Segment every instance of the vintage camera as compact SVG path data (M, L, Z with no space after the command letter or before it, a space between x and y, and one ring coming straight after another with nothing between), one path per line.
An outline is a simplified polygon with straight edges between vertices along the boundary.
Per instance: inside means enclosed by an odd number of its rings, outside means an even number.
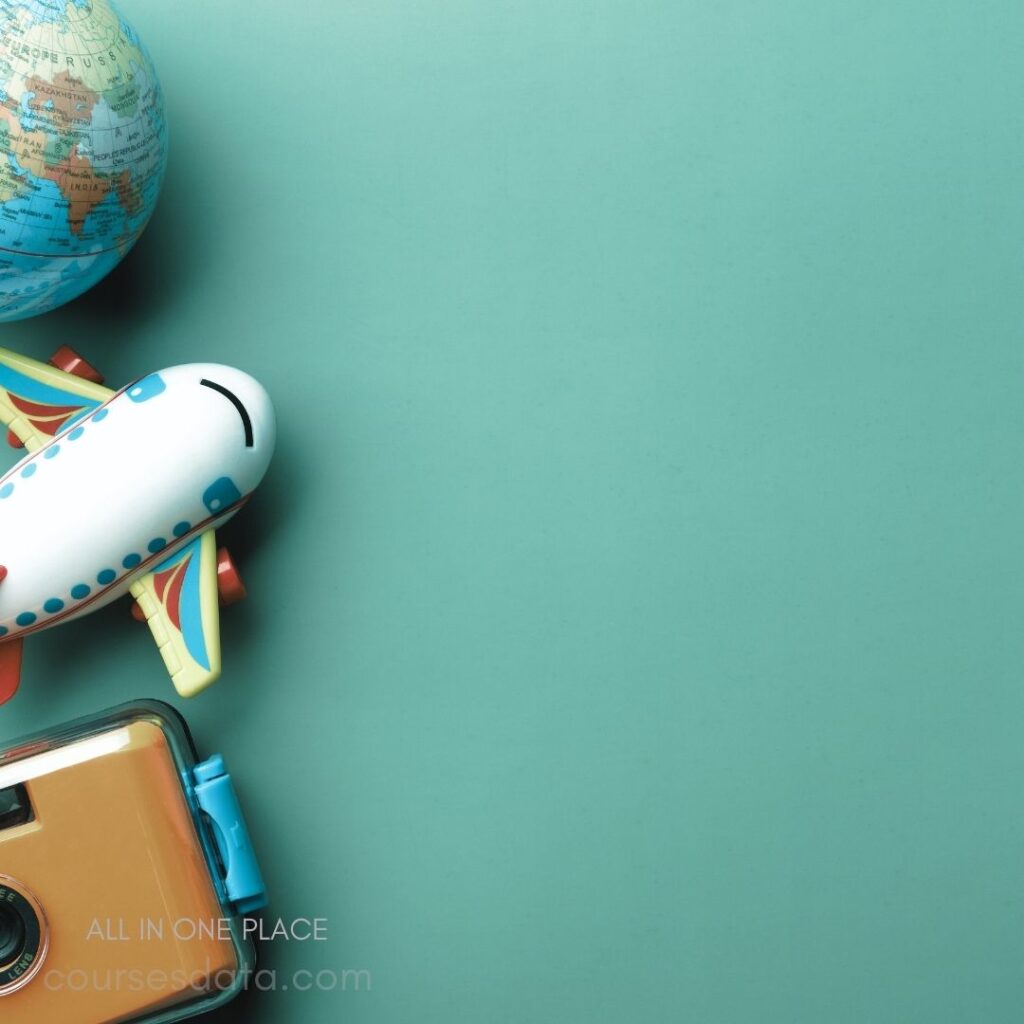
M232 783L219 756L200 763L186 725L169 705L143 700L26 740L0 751L0 1018L7 1024L111 1024L168 1024L221 1005L239 993L254 969L254 952L241 919L266 905L264 886Z

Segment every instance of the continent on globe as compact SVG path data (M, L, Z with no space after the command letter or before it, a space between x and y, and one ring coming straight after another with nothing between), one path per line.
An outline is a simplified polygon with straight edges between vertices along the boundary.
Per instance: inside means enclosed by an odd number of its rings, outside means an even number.
M163 97L151 60L135 32L108 0L0 0L0 323L46 312L80 295L110 272L138 239L154 210L166 167L167 133Z

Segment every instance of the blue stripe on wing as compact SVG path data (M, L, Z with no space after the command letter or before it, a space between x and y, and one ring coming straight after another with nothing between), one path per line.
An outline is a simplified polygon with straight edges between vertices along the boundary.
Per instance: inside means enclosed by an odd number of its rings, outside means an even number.
M190 559L186 570L180 597L180 620L183 637L190 654L202 668L209 669L210 665L206 645L200 595L200 586L202 563L200 555L200 546L201 538L197 538L187 547L195 547L195 556Z
M72 390L65 391L44 383L7 365L0 363L0 388L27 400L44 405L62 406L73 405L85 406L90 411L101 404L98 400L87 398Z
M200 583L202 576L202 562L201 553L202 535L195 538L151 571L156 574L172 569L187 560L178 600L178 616L182 636L189 654L200 667L209 670L210 663L206 642L202 612Z

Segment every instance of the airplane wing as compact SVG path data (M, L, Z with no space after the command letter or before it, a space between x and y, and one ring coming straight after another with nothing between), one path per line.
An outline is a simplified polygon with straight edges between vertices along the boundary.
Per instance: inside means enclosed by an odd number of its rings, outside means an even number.
M8 427L30 452L39 448L74 421L87 415L116 393L110 389L54 367L0 348L0 423Z
M157 643L177 692L184 697L193 696L214 682L220 676L221 666L217 572L217 553L214 532L211 528L196 538L131 586L131 593L139 605Z

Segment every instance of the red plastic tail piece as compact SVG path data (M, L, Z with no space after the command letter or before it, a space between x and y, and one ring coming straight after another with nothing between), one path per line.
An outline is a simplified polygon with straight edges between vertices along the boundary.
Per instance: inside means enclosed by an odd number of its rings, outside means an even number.
M10 447L17 449L23 448L24 444L18 436L13 432L15 431L9 429L7 435L7 441Z
M22 661L23 641L20 637L0 644L0 705L7 703L16 693L20 684Z
M63 371L97 384L103 384L104 377L72 348L63 344L48 361L54 366Z

